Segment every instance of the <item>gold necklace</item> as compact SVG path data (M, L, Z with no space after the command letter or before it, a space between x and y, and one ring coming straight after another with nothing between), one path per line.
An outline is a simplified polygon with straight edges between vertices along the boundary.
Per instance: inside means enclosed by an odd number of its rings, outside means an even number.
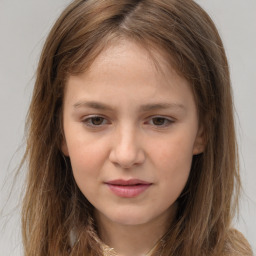
M105 244L102 244L103 255L106 256L117 256L119 255L115 252L114 248L111 248Z
M107 244L102 244L103 255L106 256L117 256L119 255L115 252L114 248L112 248L106 245ZM146 256L151 256L153 252L158 244L157 242L145 255Z

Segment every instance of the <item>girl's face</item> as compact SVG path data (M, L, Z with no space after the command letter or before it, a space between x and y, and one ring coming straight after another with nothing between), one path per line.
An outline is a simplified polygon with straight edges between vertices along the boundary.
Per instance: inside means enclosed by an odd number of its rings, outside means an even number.
M187 81L181 77L155 52L161 70L157 69L145 49L136 44L129 41L121 41L106 48L96 59L88 71L78 76L70 76L67 82L64 100L64 126L65 140L62 147L63 153L70 157L74 176L78 186L84 195L96 209L97 216L110 222L125 225L138 225L168 218L175 208L175 202L186 184L190 171L193 154L202 153L203 147L201 129L199 129L197 111L193 96Z

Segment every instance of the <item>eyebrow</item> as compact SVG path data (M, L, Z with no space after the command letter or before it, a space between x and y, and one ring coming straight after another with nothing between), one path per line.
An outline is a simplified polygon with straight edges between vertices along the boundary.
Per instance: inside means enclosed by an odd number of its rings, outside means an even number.
M162 110L167 109L176 109L185 110L185 106L181 104L175 103L157 103L153 104L149 104L143 105L140 107L140 110L145 112L148 111L159 110L164 109Z
M181 110L185 110L185 106L183 104L173 103L154 103L150 104L147 104L140 106L139 111L144 112L156 110L173 109ZM101 110L108 110L113 111L114 109L114 108L106 104L94 101L81 101L76 103L73 105L74 109L83 107L84 108L91 108Z
M107 105L103 103L101 103L94 101L81 101L76 103L72 106L75 108L85 107L90 108L101 110L113 110L113 108L112 107Z

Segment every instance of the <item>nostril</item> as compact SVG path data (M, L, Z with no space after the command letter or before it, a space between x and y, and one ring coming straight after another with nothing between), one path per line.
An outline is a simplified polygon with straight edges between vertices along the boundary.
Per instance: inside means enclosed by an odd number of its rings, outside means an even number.
M113 142L113 147L110 152L109 158L112 163L124 169L129 169L135 165L139 165L143 163L145 159L145 157L142 146L138 144L138 140L136 140L134 133L126 130L126 133L123 132L123 136L118 136L116 141Z

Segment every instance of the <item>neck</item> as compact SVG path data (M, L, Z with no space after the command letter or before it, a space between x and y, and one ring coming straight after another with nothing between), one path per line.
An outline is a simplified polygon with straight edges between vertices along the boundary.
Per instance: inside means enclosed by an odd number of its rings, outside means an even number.
M98 229L99 235L102 241L116 252L118 256L143 256L150 255L152 250L159 241L166 231L168 226L171 222L176 211L173 211L170 217L170 212L167 216L164 214L153 220L148 223L137 225L123 225L119 223L115 223L103 215L98 213L96 215L98 225Z

